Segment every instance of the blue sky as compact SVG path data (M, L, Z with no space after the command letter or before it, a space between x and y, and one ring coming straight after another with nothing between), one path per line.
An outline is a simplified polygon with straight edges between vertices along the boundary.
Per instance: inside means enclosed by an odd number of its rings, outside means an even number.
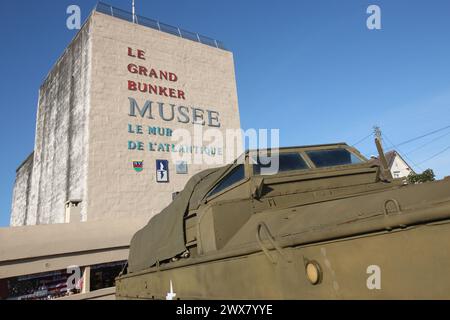
M282 146L337 142L345 141L352 144L371 133L373 125L379 125L390 142L385 141L387 148L431 131L450 125L450 1L446 0L340 0L282 0L278 1L252 0L171 0L136 0L138 14L152 18L221 40L234 52L242 126L246 128L279 128ZM94 0L23 0L19 1L3 1L0 5L1 72L0 137L0 226L8 226L15 169L33 150L38 89L51 67L75 34L66 28L66 8L72 4L80 5L84 20L96 4ZM448 130L400 147L400 151L421 168L433 168L440 178L450 174L450 150L427 162L419 164L424 160L450 146L450 135L444 136ZM380 5L382 15L382 30L369 31L366 26L366 8L372 4ZM376 151L371 138L357 146L368 157ZM110 4L129 10L131 1L119 0L107 0Z

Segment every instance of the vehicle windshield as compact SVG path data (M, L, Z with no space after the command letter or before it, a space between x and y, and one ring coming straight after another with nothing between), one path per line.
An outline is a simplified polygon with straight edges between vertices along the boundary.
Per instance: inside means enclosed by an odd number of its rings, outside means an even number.
M254 175L272 175L281 172L291 171L296 170L302 170L309 169L308 165L299 153L287 153L275 154L271 156L264 156L252 157L253 169Z
M329 167L336 166L345 165L358 164L364 161L348 150L343 148L339 148L337 149L321 150L307 151L306 153L311 160L317 168Z
M208 193L207 197L210 197L236 184L245 178L245 172L244 165L240 165L235 168L225 177Z

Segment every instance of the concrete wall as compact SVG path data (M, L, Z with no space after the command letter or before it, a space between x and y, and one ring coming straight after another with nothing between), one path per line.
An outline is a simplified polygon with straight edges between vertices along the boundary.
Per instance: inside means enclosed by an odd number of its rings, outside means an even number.
M90 26L89 21L66 50L47 77L40 89L37 118L34 155L30 193L28 197L15 195L11 220L14 225L26 225L60 223L64 222L64 202L69 199L84 199L86 191L87 157L88 142L87 137L87 126L89 107L90 38ZM82 213L86 218L86 208L82 207ZM16 186L17 194L20 188ZM21 219L26 214L26 220ZM24 201L29 198L28 204Z
M64 204L67 200L82 199L81 209L82 221L108 219L120 217L143 216L149 218L160 211L170 203L173 193L182 190L186 182L193 174L219 164L203 163L188 166L188 174L176 174L175 163L168 152L150 152L147 148L149 142L172 143L171 138L131 134L128 130L128 124L174 129L185 129L192 134L194 130L204 126L190 123L168 122L157 117L153 119L133 118L129 116L129 97L134 98L142 108L148 99L155 103L173 104L218 112L220 121L220 131L240 128L237 93L232 53L102 14L95 11L52 69L40 89L37 118L34 156L18 172L14 194L11 222L13 226L64 223ZM128 80L133 80L173 87L186 93L185 99L181 99L129 91ZM130 73L127 67L131 62L158 70L164 70L176 73L179 79L173 83ZM156 159L170 160L170 183L156 183ZM128 48L145 50L147 60L141 61L128 55ZM140 140L145 144L146 151L128 150L129 140ZM144 171L138 174L133 168L133 161L144 161ZM236 154L242 151L242 140L238 139ZM200 146L208 145L200 140Z
M16 180L14 185L13 194L10 225L13 226L20 226L25 225L27 220L28 210L30 198L30 193L32 182L33 162L34 156L33 152L21 165L17 170L16 175Z
M133 235L147 223L147 219L141 217L134 219L125 218L108 221L98 221L53 225L45 225L8 228L0 228L0 279L63 270L72 265L87 266L111 262L127 260L129 244Z
M96 12L92 19L93 29L91 107L89 134L88 219L102 219L123 216L144 215L150 217L159 212L171 202L173 192L181 191L189 178L194 174L217 164L207 164L189 165L189 175L177 175L171 153L149 151L147 147L149 142L157 141L170 144L171 138L131 134L127 130L128 124L188 130L191 134L197 125L161 120L155 108L154 112L155 120L129 117L129 97L134 98L142 108L146 100L171 104L214 110L220 114L221 132L231 128L240 129L240 123L233 56L231 52L215 48L105 15ZM186 99L177 99L145 93L129 91L127 85L129 79L183 90L186 94ZM175 83L129 73L127 67L130 63L175 73L179 80ZM156 183L156 159L169 160L170 183ZM144 142L145 151L128 150L127 145L128 140L138 140ZM144 50L145 60L134 59L128 55L128 48ZM144 171L140 173L134 171L132 165L133 160L144 160Z

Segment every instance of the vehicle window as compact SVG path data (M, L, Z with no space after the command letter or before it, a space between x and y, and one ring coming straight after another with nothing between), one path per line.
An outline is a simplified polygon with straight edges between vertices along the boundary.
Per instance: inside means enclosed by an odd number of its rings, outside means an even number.
M297 170L304 170L309 168L308 166L299 153L283 153L270 157L263 157L259 156L257 160L253 159L253 169L254 175L269 175L276 174L279 172L283 172ZM274 161L270 158L278 156L279 161L277 166L277 161Z
M331 149L329 150L324 150L308 151L306 152L309 157L316 167L320 168L325 167L330 167L334 166L355 164L362 163L362 160L352 153L346 149Z
M207 197L209 197L218 193L233 185L242 180L245 178L245 174L244 165L241 164L234 169L217 184L214 188L208 195Z

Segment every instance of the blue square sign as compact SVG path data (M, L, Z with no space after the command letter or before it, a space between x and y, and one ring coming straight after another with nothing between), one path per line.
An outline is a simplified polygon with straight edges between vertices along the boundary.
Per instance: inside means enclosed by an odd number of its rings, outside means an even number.
M167 160L156 160L156 182L159 183L168 183L169 181L169 161Z

